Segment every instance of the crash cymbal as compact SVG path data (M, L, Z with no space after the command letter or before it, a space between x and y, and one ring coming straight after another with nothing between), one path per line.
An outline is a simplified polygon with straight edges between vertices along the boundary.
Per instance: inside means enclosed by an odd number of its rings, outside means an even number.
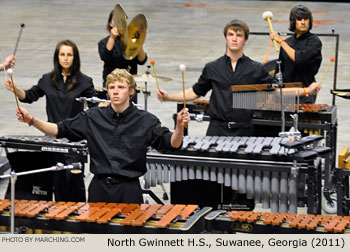
M118 32L122 38L127 38L127 21L128 17L123 9L120 4L117 4L114 9L113 15L113 19L114 25L118 28Z
M145 74L141 75L133 75L135 81L138 82L156 82L156 78L153 75L149 74ZM172 80L172 79L167 77L157 76L158 81L161 82L168 82Z
M146 17L142 14L138 14L138 15L134 17L128 26L127 32L128 36L126 38L125 36L126 42L126 48L123 54L124 58L128 60L131 60L137 56L141 50L146 37L147 27L147 22Z

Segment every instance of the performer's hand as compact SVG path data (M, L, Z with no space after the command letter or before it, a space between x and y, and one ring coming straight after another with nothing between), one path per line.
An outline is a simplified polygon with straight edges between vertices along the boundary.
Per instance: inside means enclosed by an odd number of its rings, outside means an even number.
M271 33L270 31L270 36L271 40L274 40L278 42L281 40L279 35L278 32L274 31L272 31Z
M12 92L14 92L13 85L11 80L7 79L6 81L5 79L5 85L8 90Z
M183 108L179 113L178 111L177 118L177 124L183 126L187 125L190 120L190 115L188 111L188 108Z
M19 121L27 123L31 120L32 116L29 114L27 110L21 107L22 108L17 109L17 113L16 114Z
M167 92L164 90L161 89L157 90L157 96L158 100L162 102L163 101L167 101L169 96Z
M111 36L115 39L116 39L119 34L118 28L117 27L113 27L110 31Z
M3 66L6 68L4 69L12 68L15 64L15 60L16 60L14 55L9 55L11 56L7 56L4 61L3 64Z
M98 107L105 107L110 105L112 103L108 102L99 102L98 105Z
M321 83L317 82L314 82L310 84L308 88L307 86L307 93L310 94L316 94L320 91L321 87Z

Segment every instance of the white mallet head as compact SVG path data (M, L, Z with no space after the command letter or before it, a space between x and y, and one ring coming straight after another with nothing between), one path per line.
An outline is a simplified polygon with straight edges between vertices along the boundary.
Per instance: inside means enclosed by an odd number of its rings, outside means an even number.
M183 72L187 69L186 68L185 64L180 64L179 66L179 70L182 72Z
M273 18L273 15L271 11L265 11L262 16L263 16L264 20L267 20L268 18L271 19Z
M8 75L12 76L13 75L13 71L10 67L7 71Z

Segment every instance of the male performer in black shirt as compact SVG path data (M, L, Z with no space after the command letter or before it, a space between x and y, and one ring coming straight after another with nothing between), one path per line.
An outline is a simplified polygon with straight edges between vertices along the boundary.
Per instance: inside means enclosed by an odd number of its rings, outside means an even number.
M117 69L107 76L107 90L112 104L106 107L92 108L79 114L75 117L61 121L56 124L42 121L33 117L23 108L17 112L18 120L31 124L44 133L58 138L65 137L72 141L87 139L91 162L90 169L94 176L89 187L89 202L111 202L142 203L143 199L139 179L146 171L146 157L147 147L151 146L156 149L179 148L182 143L184 124L189 122L189 112L185 109L179 112L177 118L177 125L175 130L172 134L167 128L162 127L157 117L146 111L139 110L130 102L131 96L135 94L135 83L133 77L126 70Z
M224 27L224 32L226 43L226 53L221 57L211 62L207 63L197 83L185 92L186 100L195 100L201 96L205 96L208 91L212 90L209 107L207 112L211 119L207 132L208 136L248 136L252 135L251 113L246 110L236 109L232 108L232 96L231 85L261 84L266 83L273 83L278 82L264 70L262 64L251 59L243 54L243 49L249 35L249 28L247 24L240 20L232 20ZM164 90L159 90L156 95L160 101L183 101L183 92L173 94L169 94ZM315 92L319 90L319 84L314 84L305 90L307 94ZM300 94L305 93L301 90Z
M312 12L306 7L302 5L297 5L291 9L290 16L290 25L289 30L296 33L294 35L284 40L280 37L276 31L270 32L270 37L281 45L281 48L279 58L282 62L281 67L284 82L302 82L303 87L307 87L312 83L316 81L315 77L318 72L322 60L322 56L321 52L322 48L322 43L318 37L318 36L310 32L313 22ZM315 103L316 97L315 93L308 96L300 97L300 103Z
M248 110L236 109L232 108L232 96L231 85L237 85L275 83L278 81L265 71L262 64L251 59L243 54L244 46L249 36L249 26L244 22L236 19L229 22L224 28L224 34L226 42L226 51L223 56L213 61L206 64L198 81L193 87L185 91L186 100L195 100L201 96L205 96L208 91L212 90L209 107L207 113L210 117L210 123L206 135L211 136L253 136L252 113ZM184 191L183 197L195 193L194 198L198 199L200 195L190 188L196 183L196 190L201 192L206 196L203 199L204 205L210 205L214 207L221 195L215 197L215 192L213 188L217 188L217 183L212 187L208 186L206 181L190 181L188 182L181 182L180 189ZM164 90L157 90L157 96L160 101L183 101L183 92L173 94L169 94ZM317 85L311 85L305 92L312 93L316 91ZM232 194L232 190L228 192L228 199ZM178 186L173 183L174 188ZM220 188L217 192L221 194ZM254 204L252 201L247 204ZM246 197L243 194L242 198Z

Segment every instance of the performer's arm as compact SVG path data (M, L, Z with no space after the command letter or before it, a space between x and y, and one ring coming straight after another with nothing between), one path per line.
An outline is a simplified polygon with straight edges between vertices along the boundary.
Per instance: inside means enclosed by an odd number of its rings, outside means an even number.
M114 48L115 42L116 39L119 34L117 27L113 27L110 31L110 35L107 42L106 46L107 50L111 51Z
M146 58L146 54L143 48L142 48L138 55L137 56L138 61L140 62L144 62Z
M175 130L172 135L171 138L171 146L174 148L178 148L181 146L183 137L183 133L185 125L190 121L190 116L187 108L185 109L184 107L177 115L177 122Z
M13 85L11 80L7 80L9 79L5 80L5 85L8 90L12 92L14 92L14 87L16 91L16 94L20 100L24 100L26 96L26 95L25 91L16 85Z
M31 115L30 115L26 109L22 108L19 109L21 110L17 110L17 117L19 121L27 123L31 126L33 126L39 130L47 135L51 136L56 137L58 132L58 128L57 124L43 121L39 119L35 118Z
M291 60L294 62L295 62L295 50L286 43L279 35L276 31L272 31L271 33L270 31L270 38L280 44L283 49Z
M312 82L308 87L302 88L288 88L282 89L287 92L294 91L297 93L299 93L299 96L306 96L314 94L316 94L320 91L321 87L321 83L317 82Z
M183 92L181 92L173 94L168 94L165 90L159 89L161 90L157 90L157 96L158 100L163 101L175 101L180 102L184 100L183 96ZM185 99L189 101L195 100L195 99L199 98L199 94L198 96L194 91L193 88L188 88L190 89L185 90Z

